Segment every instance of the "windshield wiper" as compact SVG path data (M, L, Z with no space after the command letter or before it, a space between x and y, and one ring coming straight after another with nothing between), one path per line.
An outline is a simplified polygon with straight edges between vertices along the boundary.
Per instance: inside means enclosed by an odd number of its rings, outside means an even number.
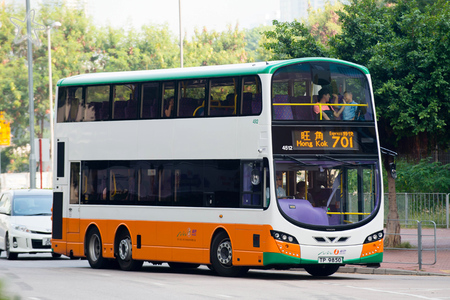
M295 161L301 165L306 166L318 166L315 164L309 164L302 161L292 156L288 155L282 155L282 158L288 158Z
M345 161L338 159L325 155L316 155L316 158L320 159L324 158L330 160L343 163L345 165L357 166L361 164L358 164Z
M35 214L27 214L27 216L36 216L47 215L51 215L51 213L37 213Z

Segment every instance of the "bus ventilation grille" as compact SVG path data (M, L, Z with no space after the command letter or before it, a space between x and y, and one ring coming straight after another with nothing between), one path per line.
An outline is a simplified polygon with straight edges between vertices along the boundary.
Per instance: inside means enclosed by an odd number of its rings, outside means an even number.
M349 237L314 237L314 238L317 242L326 243L338 243L345 242L347 241Z

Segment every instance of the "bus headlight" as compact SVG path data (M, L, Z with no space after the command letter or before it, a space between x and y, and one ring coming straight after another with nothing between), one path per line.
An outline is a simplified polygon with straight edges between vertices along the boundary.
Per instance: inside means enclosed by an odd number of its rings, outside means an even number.
M373 233L366 237L364 244L374 242L380 240L384 237L384 232L382 231L377 232Z
M298 244L298 242L295 237L286 233L277 231L271 230L271 235L274 239L295 244Z

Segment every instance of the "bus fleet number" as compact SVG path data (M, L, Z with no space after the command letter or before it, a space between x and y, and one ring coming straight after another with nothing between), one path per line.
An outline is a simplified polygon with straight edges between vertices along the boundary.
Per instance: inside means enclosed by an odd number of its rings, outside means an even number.
M284 145L283 147L282 145L282 150L287 151L292 151L293 150L293 146L291 145Z

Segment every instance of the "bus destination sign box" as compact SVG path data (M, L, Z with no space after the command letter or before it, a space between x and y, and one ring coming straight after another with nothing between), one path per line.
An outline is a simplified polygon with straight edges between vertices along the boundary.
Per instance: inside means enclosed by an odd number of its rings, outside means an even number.
M350 130L332 130L324 129L322 130L293 130L292 132L293 140L292 145L294 150L359 150L358 143L357 132Z

